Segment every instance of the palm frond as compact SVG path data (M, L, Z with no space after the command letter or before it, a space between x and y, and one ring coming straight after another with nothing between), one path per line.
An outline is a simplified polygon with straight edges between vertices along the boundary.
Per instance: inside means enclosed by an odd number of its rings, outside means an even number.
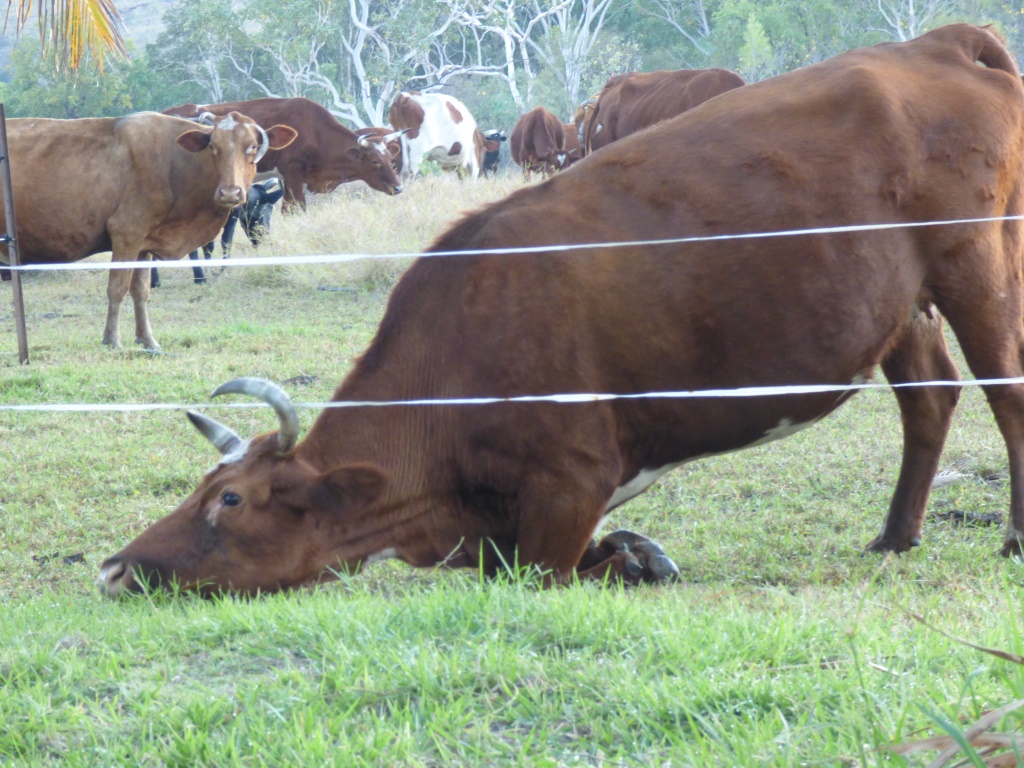
M91 54L101 70L106 54L122 59L127 55L122 32L123 24L120 14L112 0L51 0L39 3L38 16L40 36L48 55L52 55L57 65L78 69L87 53ZM32 0L9 0L4 30L14 18L16 34L21 35L30 17L33 6Z

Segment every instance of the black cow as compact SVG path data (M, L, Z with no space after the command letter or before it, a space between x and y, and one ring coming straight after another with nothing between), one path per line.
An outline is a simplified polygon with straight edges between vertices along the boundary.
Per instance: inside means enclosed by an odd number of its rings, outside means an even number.
M221 235L221 245L224 258L229 256L235 230L238 222L241 221L243 229L253 246L258 246L263 234L269 231L271 213L274 205L282 198L284 191L278 178L272 178L262 182L254 182L248 193L246 203L233 209L228 218ZM206 283L206 276L202 267L197 265L192 267L195 283ZM211 258L216 244L212 241L202 247L206 260ZM151 287L159 287L160 283L157 268L153 267L151 273ZM199 249L188 254L190 259L199 261Z
M490 173L497 174L500 151L500 143L498 149L490 150L485 149L481 166L481 175L487 175ZM483 132L484 139L496 142L503 142L507 140L508 136L506 132L499 130Z

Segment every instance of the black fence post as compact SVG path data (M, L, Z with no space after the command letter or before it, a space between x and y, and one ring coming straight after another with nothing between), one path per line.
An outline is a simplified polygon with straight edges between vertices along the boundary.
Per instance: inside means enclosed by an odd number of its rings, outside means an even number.
M0 180L2 184L4 211L7 231L0 239L7 247L10 265L17 268L20 264L18 249L13 194L7 139L4 105L0 102ZM21 277L21 270L12 269L13 303L20 364L28 364L28 350Z

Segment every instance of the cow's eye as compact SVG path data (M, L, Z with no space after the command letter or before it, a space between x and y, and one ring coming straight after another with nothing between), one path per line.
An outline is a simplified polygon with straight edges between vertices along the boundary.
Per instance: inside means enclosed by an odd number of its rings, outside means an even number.
M233 507L239 505L241 502L241 498L239 494L228 491L222 494L221 501L225 506Z

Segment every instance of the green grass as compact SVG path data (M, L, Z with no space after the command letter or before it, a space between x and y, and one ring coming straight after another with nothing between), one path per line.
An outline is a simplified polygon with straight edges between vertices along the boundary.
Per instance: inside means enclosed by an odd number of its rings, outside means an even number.
M101 599L94 585L99 563L179 503L215 461L215 453L179 411L0 413L0 765L678 766L925 765L935 752L903 759L878 748L939 730L929 712L963 728L987 710L1024 696L1024 674L1015 666L956 644L912 620L910 611L960 638L1023 653L1021 605L1024 565L996 557L1002 526L956 526L936 515L953 509L1003 513L1008 503L1004 448L979 390L966 389L954 423L920 549L886 561L861 551L879 528L897 473L901 443L898 411L891 393L868 391L816 427L769 446L687 465L615 513L614 522L657 539L682 568L679 585L628 591L591 585L541 592L522 579L481 583L477 576L380 564L339 584L257 600ZM339 266L234 268L197 287L188 270L166 269L151 301L151 320L165 355L111 351L99 345L105 310L105 273L37 274L25 280L31 365L18 367L9 298L0 298L0 404L209 402L211 389L234 376L313 377L286 387L297 402L324 401L371 337L402 263L380 262ZM519 187L517 180L463 184L427 178L395 199L347 190L318 200L306 215L275 220L272 240L260 253L377 252L419 250L460 211ZM265 408L210 409L243 435L272 429L276 421ZM1017 728L1015 712L999 728ZM316 411L301 410L307 428Z

